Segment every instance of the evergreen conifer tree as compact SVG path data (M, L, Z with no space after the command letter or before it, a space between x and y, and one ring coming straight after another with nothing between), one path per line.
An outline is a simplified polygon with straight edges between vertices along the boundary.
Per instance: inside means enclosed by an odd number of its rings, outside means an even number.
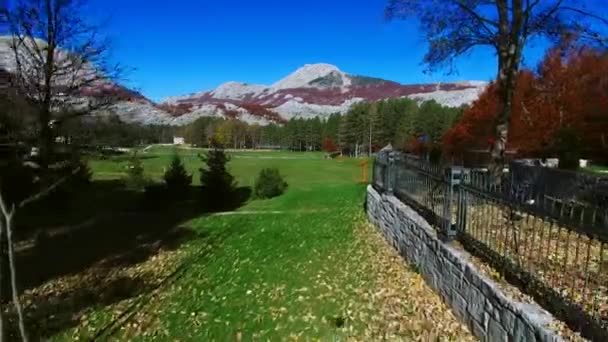
M169 168L165 173L163 177L168 190L171 195L177 198L183 198L187 193L192 181L192 175L188 174L178 154L175 153L172 160L171 164Z
M206 167L200 169L200 180L202 188L202 202L203 206L206 210L213 211L224 210L229 208L233 205L235 195L236 183L233 176L227 171L226 167L229 157L225 154L224 150L215 145L212 149L207 152L205 156L201 156L201 160L206 164Z

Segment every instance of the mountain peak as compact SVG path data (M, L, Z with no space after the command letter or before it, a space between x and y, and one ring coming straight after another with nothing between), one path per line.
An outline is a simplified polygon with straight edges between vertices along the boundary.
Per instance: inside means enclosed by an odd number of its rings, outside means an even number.
M272 88L277 89L281 89L302 88L311 87L311 82L330 75L336 78L342 78L344 84L348 83L347 75L334 65L323 63L317 63L315 64L306 64L298 69L293 73L273 84Z
M223 84L211 92L212 98L223 99L242 100L248 97L255 96L259 94L267 88L262 85L258 85L245 83L241 82L230 81Z
M339 68L336 66L331 64L325 63L314 63L310 64L306 64L297 70L296 72L301 71L316 72L320 72L329 73L333 71L341 72Z

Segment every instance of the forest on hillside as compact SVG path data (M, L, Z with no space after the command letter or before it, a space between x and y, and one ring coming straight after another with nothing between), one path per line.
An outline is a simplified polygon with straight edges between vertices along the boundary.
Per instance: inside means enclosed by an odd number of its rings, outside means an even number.
M172 143L174 136L184 137L186 143L196 146L207 147L212 141L228 148L277 148L298 151L312 151L325 150L329 152L340 151L350 154L360 154L375 151L389 143L403 148L411 137L425 137L430 142L438 143L443 135L461 116L463 109L444 107L433 101L424 102L420 104L411 99L403 98L356 104L345 114L336 113L324 118L317 117L308 119L294 118L283 124L272 123L268 125L248 124L237 119L228 119L213 117L202 117L188 125L179 127L169 126L146 126L121 122L117 117L97 118L82 118L70 121L61 127L57 134L68 137L73 144L97 146L129 147L157 143Z

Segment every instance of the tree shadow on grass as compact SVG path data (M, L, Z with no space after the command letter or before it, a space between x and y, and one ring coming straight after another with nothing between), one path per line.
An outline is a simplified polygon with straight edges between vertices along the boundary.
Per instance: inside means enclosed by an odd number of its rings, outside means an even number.
M242 206L248 201L252 194L252 188L244 186L246 187L237 187L220 195L216 194L211 195L204 187L200 187L199 194L203 211L206 213L223 212L236 210Z
M46 210L44 205L29 209L19 228L27 231L33 227L45 231L44 235L22 234L16 251L19 291L27 291L24 295L28 329L34 340L42 339L79 324L83 313L89 308L102 307L148 293L156 287L161 280L155 278L153 268L139 272L137 267L164 251L173 251L185 242L196 240L201 244L213 248L230 235L239 231L229 229L228 234L212 236L202 234L181 225L208 212L196 198L177 202L163 201L161 206L150 207L145 195L127 190L120 182L110 181L93 182L84 199L75 194L76 203L69 201L73 207L62 211ZM251 190L242 189L234 193L233 210L245 203ZM17 338L14 324L10 324L6 332ZM2 292L6 304L9 293L6 282ZM191 198L201 190L193 188ZM14 314L10 322L14 323Z

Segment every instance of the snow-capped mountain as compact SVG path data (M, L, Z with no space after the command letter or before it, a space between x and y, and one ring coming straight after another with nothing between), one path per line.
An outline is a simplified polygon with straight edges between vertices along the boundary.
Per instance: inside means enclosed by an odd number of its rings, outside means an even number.
M344 113L354 104L363 101L371 101L389 98L408 97L422 101L431 99L448 106L458 106L473 102L486 87L487 82L471 81L452 83L406 85L381 79L345 73L332 64L319 63L304 65L291 74L269 86L235 82L227 82L212 90L168 98L160 103L154 103L139 93L116 84L105 82L98 85L97 89L89 90L81 96L111 95L116 100L113 105L95 113L99 115L116 114L125 122L138 122L146 124L158 124L181 125L190 123L203 116L209 116L235 118L251 123L267 124L271 122L282 123L294 117L310 118L315 117L325 117L333 113ZM0 37L0 69L10 73L16 70L14 55L10 48L11 39L7 37Z
M357 102L390 98L407 97L423 101L432 99L442 104L455 107L473 102L486 87L488 83L480 81L469 81L454 83L404 85L394 82L376 78L354 75L343 72L334 65L321 63L305 65L286 77L269 86L258 85L236 82L227 82L213 90L182 96L168 98L161 102L160 107L172 113L181 124L204 115L238 117L247 121L267 121L282 122L294 117L302 117L306 118L319 116L324 117L337 112L343 113ZM246 118L242 117L243 113L251 114Z

